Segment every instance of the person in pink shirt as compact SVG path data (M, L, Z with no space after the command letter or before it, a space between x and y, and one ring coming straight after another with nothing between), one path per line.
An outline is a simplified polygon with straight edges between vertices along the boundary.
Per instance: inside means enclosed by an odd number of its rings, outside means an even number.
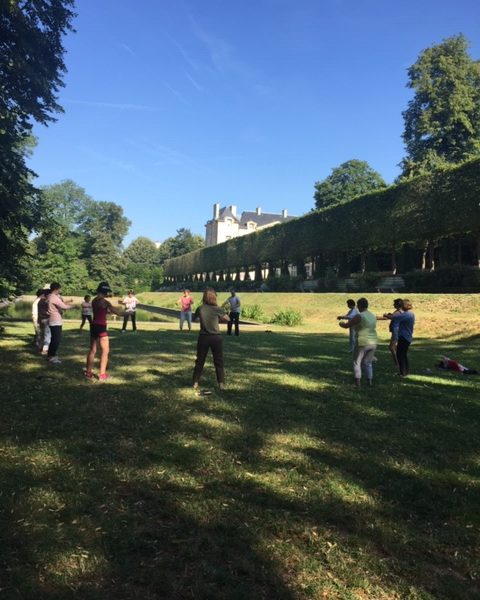
M58 358L57 354L61 339L63 322L62 317L64 311L75 308L71 301L67 304L60 295L61 285L57 282L53 282L50 286L51 291L48 297L48 324L50 328L51 338L47 353L49 362L53 364L58 364L62 361Z
M176 302L181 306L180 319L180 330L183 330L183 325L186 319L188 326L188 330L191 331L192 317L192 306L194 303L194 299L190 296L190 292L187 288L183 292L183 296Z

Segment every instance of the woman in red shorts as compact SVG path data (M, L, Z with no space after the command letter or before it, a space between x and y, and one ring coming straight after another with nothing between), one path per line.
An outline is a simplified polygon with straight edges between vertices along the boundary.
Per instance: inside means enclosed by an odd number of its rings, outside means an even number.
M91 336L90 341L90 348L87 357L85 376L88 379L93 379L93 374L92 370L97 351L98 344L100 347L101 351L100 360L100 369L98 377L100 381L107 381L110 377L106 371L108 362L109 350L109 339L107 329L107 316L110 312L119 316L123 316L123 313L112 305L106 298L112 291L107 282L101 282L97 289L97 296L93 299L92 304L93 318L90 331Z

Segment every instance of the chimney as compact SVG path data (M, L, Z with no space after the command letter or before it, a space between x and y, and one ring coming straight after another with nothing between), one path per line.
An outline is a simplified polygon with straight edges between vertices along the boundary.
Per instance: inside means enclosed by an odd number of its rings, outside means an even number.
M257 215L261 215L262 210L261 207L257 207L256 209L256 213Z
M234 217L236 217L236 207L237 209L236 205L230 205L229 208Z
M217 203L216 202L213 206L213 219L218 219L219 217L220 209L220 205Z
M282 212L282 218L285 218L283 219L287 218L288 213L287 210L288 209L283 209Z

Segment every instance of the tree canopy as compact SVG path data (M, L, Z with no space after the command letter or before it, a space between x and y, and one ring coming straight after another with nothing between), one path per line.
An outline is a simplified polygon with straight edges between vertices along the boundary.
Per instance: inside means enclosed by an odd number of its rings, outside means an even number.
M159 249L160 259L162 263L168 259L183 255L196 250L203 248L205 244L203 237L192 233L188 228L179 228L177 232L176 236L168 238L161 244Z
M333 169L330 175L322 181L315 184L315 193L314 195L316 208L320 209L332 206L349 201L354 198L378 189L386 187L386 183L378 172L371 168L367 162L355 159L352 159Z
M31 145L31 132L34 122L47 125L61 109L57 102L57 94L62 84L62 77L65 72L63 36L72 29L73 11L73 0L52 0L43 3L37 0L7 1L0 2L0 223L0 252L3 259L0 265L0 286L5 287L18 282L24 267L23 263L29 235L39 215L38 197L32 184L33 173L27 166L25 160Z
M409 68L407 86L415 92L403 114L405 126L403 136L407 153L401 164L403 178L424 174L445 166L459 164L464 161L480 156L480 62L472 60L468 52L469 44L466 38L461 34L445 40L440 44L428 48L422 52L416 62Z

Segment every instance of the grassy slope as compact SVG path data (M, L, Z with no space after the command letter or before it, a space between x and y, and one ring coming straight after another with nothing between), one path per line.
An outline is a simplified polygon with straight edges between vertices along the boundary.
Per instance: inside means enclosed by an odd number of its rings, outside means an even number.
M374 389L352 390L346 337L333 321L342 295L283 295L280 304L304 310L314 332L277 330L265 335L263 326L224 340L229 391L197 397L189 388L196 336L166 326L144 325L144 332L120 335L117 325L112 328L112 384L84 382L80 374L88 337L67 326L62 349L65 361L55 370L30 352L28 324L10 324L0 340L3 398L0 408L0 449L1 507L0 585L2 598L51 599L277 598L294 599L478 598L479 501L479 379L426 371L443 351L478 369L479 338L471 335L479 304L476 297L437 298L434 305L429 297L414 297L421 335L411 352L415 373L409 380L397 381L384 347L379 352ZM242 294L243 303L263 302L274 311L280 302L264 294ZM389 298L370 295L374 307L388 308ZM214 388L211 364L205 371L205 386Z

